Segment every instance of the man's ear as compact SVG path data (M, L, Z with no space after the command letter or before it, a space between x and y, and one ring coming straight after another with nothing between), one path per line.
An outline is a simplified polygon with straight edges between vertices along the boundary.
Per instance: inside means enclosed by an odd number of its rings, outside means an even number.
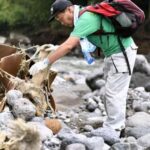
M67 7L67 12L68 10L71 14L72 12L72 7Z

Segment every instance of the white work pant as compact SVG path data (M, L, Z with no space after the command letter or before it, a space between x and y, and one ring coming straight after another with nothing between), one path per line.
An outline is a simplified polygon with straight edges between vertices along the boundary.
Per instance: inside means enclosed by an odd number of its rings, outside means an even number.
M104 120L103 126L106 127L110 127L116 130L120 130L124 128L125 126L126 108L126 104L127 94L131 78L131 75L129 75L129 72L125 58L122 52L120 53L114 54L104 59L104 75L106 80L105 91L105 98L104 103L107 115L107 118L105 122ZM133 45L131 46L126 49L126 53L129 61L131 71L133 71L133 69L135 62L137 50L137 46L135 44L131 44Z

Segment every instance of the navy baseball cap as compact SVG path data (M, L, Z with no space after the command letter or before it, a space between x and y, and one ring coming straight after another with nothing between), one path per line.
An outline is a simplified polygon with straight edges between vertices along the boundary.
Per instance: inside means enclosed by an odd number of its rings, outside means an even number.
M63 11L68 7L72 5L73 5L70 1L66 0L57 0L51 5L50 12L50 17L48 21L49 21L49 22L53 20L57 14Z

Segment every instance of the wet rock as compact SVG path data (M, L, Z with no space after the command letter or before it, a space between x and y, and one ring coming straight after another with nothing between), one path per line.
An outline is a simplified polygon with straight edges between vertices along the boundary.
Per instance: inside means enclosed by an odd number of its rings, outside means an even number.
M99 89L104 85L105 81L102 80L103 76L103 70L102 69L100 70L99 71L92 74L87 77L86 80L87 85L89 86L92 91L97 90L95 89Z
M64 137L62 143L64 149L66 144L67 145L74 143L80 143L84 145L85 145L85 147L89 150L103 150L104 142L102 138L100 137L94 137L88 138L83 135L79 134L74 134L70 135L67 135L67 137L68 138ZM68 137L68 136L70 136L70 140Z
M150 110L150 102L141 102L143 101L140 102L134 101L133 106L134 111L138 111L149 112Z
M29 45L30 47L31 41L28 37L24 35L19 33L11 32L9 36L9 37L6 42L11 44L12 45L16 45L26 48L27 45Z
M134 71L144 73L148 75L150 75L150 65L147 60L145 56L143 55L137 55L135 64Z
M89 125L93 127L93 128L97 128L102 126L104 119L103 117L99 116L99 114L97 115L96 113L90 114L85 114L83 113L79 115L78 124L80 127L84 127L85 125Z
M149 141L150 137L150 134L147 134L143 136L138 139L137 138L137 143L143 147L145 148L145 149L150 147L150 139Z
M92 131L86 134L86 135L92 137L90 136L95 136L102 137L106 143L109 143L107 144L112 145L118 142L120 142L119 135L114 129L105 127L103 128L99 128Z
M93 112L98 106L96 102L92 99L91 98L87 100L86 109L91 112Z
M90 137L92 138L87 138L84 142L83 140L83 144L87 147L88 150L103 150L104 145L104 141L103 138L99 137Z
M144 127L148 127L149 126L150 128L150 115L148 113L142 112L138 112L136 113L132 116L128 118L127 117L126 126L131 127L135 127L139 126Z
M85 125L82 130L86 132L91 132L94 128L90 125Z
M66 150L86 150L85 146L83 144L77 143L73 143L75 144L71 144L66 147Z
M147 134L148 133L150 133L150 127L132 127L134 128L130 127L127 127L125 131L127 136L132 136L136 138L139 138Z
M0 131L4 131L7 130L8 126L10 122L10 121L14 120L14 118L11 112L1 112L0 115Z
M57 138L55 137L51 137L53 138L49 138L43 142L43 146L42 150L60 150L61 141Z
M35 107L28 99L24 98L19 98L16 102L15 100L15 104L13 104L12 111L15 117L24 119L25 120L30 120L35 117L36 109Z
M6 100L7 102L10 106L14 106L15 102L15 101L19 101L17 100L23 97L23 96L22 92L18 90L11 90L7 92L6 95Z
M150 82L148 82L144 87L147 92L150 92Z
M124 141L124 142L131 143L137 143L137 142L136 138L132 136L128 136Z
M113 145L110 149L111 150L142 150L142 148L136 143L117 143Z
M102 147L104 146L104 142L102 138L100 137L95 137L87 138L85 135L81 134L77 134L69 130L63 129L58 133L58 138L62 140L64 140L65 143L81 143L85 145L88 149L89 150L99 150L98 148ZM61 143L64 145L66 144Z
M39 132L41 140L44 141L48 139L51 139L53 136L53 132L48 128L44 125L42 124L44 123L34 122L28 122L29 124L34 125L36 126Z
M42 117L36 117L36 116L30 121L34 122L38 122L42 123L42 121L44 125L44 118Z
M135 72L132 76L131 80L130 87L133 88L141 86L146 87L144 86L148 83L146 82L150 80L150 76L147 75L143 73L137 72Z

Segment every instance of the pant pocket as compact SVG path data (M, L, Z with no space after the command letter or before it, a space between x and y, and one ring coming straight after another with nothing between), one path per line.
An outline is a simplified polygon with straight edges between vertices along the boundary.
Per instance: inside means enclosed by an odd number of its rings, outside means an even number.
M113 64L112 68L112 72L115 73L125 73L129 72L125 58L123 54L124 53L117 53L119 54L112 55L111 58Z

